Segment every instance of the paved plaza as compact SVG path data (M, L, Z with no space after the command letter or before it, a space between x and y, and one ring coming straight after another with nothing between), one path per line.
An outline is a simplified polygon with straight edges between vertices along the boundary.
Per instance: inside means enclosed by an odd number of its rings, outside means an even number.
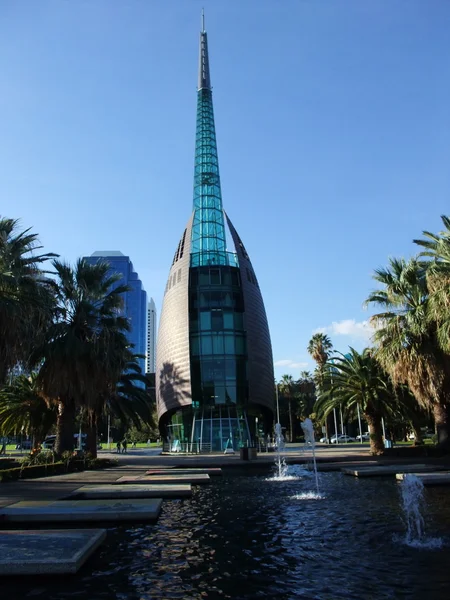
M161 455L161 449L132 449L126 454L119 454L105 450L99 451L99 457L118 460L118 465L108 469L64 474L42 478L17 481L0 484L0 508L22 501L37 500L57 500L65 498L83 486L98 486L116 483L121 478L143 477L150 470L164 470L176 468L217 468L243 470L257 470L270 468L274 463L275 457L274 453L259 453L256 460L244 461L240 459L239 453L234 454L170 455ZM356 469L363 467L384 465L417 464L417 459L406 459L370 456L369 445L353 444L335 446L317 445L316 454L318 469L322 471L335 471L345 467ZM305 446L298 444L287 444L285 455L287 464L300 464L311 461L311 452L305 450ZM442 465L448 469L448 458L434 459L420 458L421 464Z

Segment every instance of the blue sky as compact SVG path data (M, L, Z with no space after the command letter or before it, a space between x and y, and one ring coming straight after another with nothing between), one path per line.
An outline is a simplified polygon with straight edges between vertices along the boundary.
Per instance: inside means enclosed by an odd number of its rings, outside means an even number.
M159 311L169 267L192 205L198 39L201 7L205 6L224 204L250 254L264 297L270 325L277 376L314 367L305 349L313 331L324 327L338 350L345 351L349 344L363 348L368 332L363 323L371 315L361 307L372 286L371 273L391 256L408 256L416 251L411 241L425 229L439 231L441 214L449 214L450 170L450 2L435 0L151 0L39 0L1 0L0 15L0 214L21 219L23 226L33 226L45 248L71 261L96 250L115 249L129 255Z

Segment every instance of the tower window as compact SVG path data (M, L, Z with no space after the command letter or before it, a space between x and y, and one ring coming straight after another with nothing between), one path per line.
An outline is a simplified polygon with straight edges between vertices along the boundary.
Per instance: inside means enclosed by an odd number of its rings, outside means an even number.
M218 269L210 269L209 273L210 277L210 284L215 285L221 284L220 283L220 270Z
M185 228L183 235L181 243L180 258L184 257L183 256L185 243L186 234L187 230Z

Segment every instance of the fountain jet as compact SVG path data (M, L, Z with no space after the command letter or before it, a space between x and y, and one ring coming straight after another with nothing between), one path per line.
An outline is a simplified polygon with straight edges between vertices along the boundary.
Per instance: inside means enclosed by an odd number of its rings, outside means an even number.
M310 444L312 450L313 462L313 467L315 479L317 496L319 493L319 484L317 468L315 453L315 443L314 428L311 419L306 418L301 424L305 437L306 444Z

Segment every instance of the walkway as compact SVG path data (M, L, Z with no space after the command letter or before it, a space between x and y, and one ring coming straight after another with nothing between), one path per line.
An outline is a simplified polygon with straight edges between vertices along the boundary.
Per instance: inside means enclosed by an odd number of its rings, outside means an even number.
M231 468L251 471L269 467L274 464L275 453L260 453L255 461L241 461L238 452L234 455L215 454L195 455L170 455L162 456L159 449L130 449L127 454L119 454L103 450L99 452L99 457L104 458L117 459L118 465L112 468L95 471L90 471L12 482L0 483L0 507L22 500L52 500L61 499L83 485L102 484L112 483L121 477L142 474L148 469L155 469L165 467L214 467ZM378 457L371 457L368 445L350 444L346 446L332 446L318 445L316 454L319 471L339 470L343 467L353 467L383 464L405 464L418 462L417 457L409 459ZM311 460L311 452L306 452L303 445L288 444L285 452L286 462L290 464L300 464ZM420 463L435 464L449 464L450 457L442 458L420 458Z

